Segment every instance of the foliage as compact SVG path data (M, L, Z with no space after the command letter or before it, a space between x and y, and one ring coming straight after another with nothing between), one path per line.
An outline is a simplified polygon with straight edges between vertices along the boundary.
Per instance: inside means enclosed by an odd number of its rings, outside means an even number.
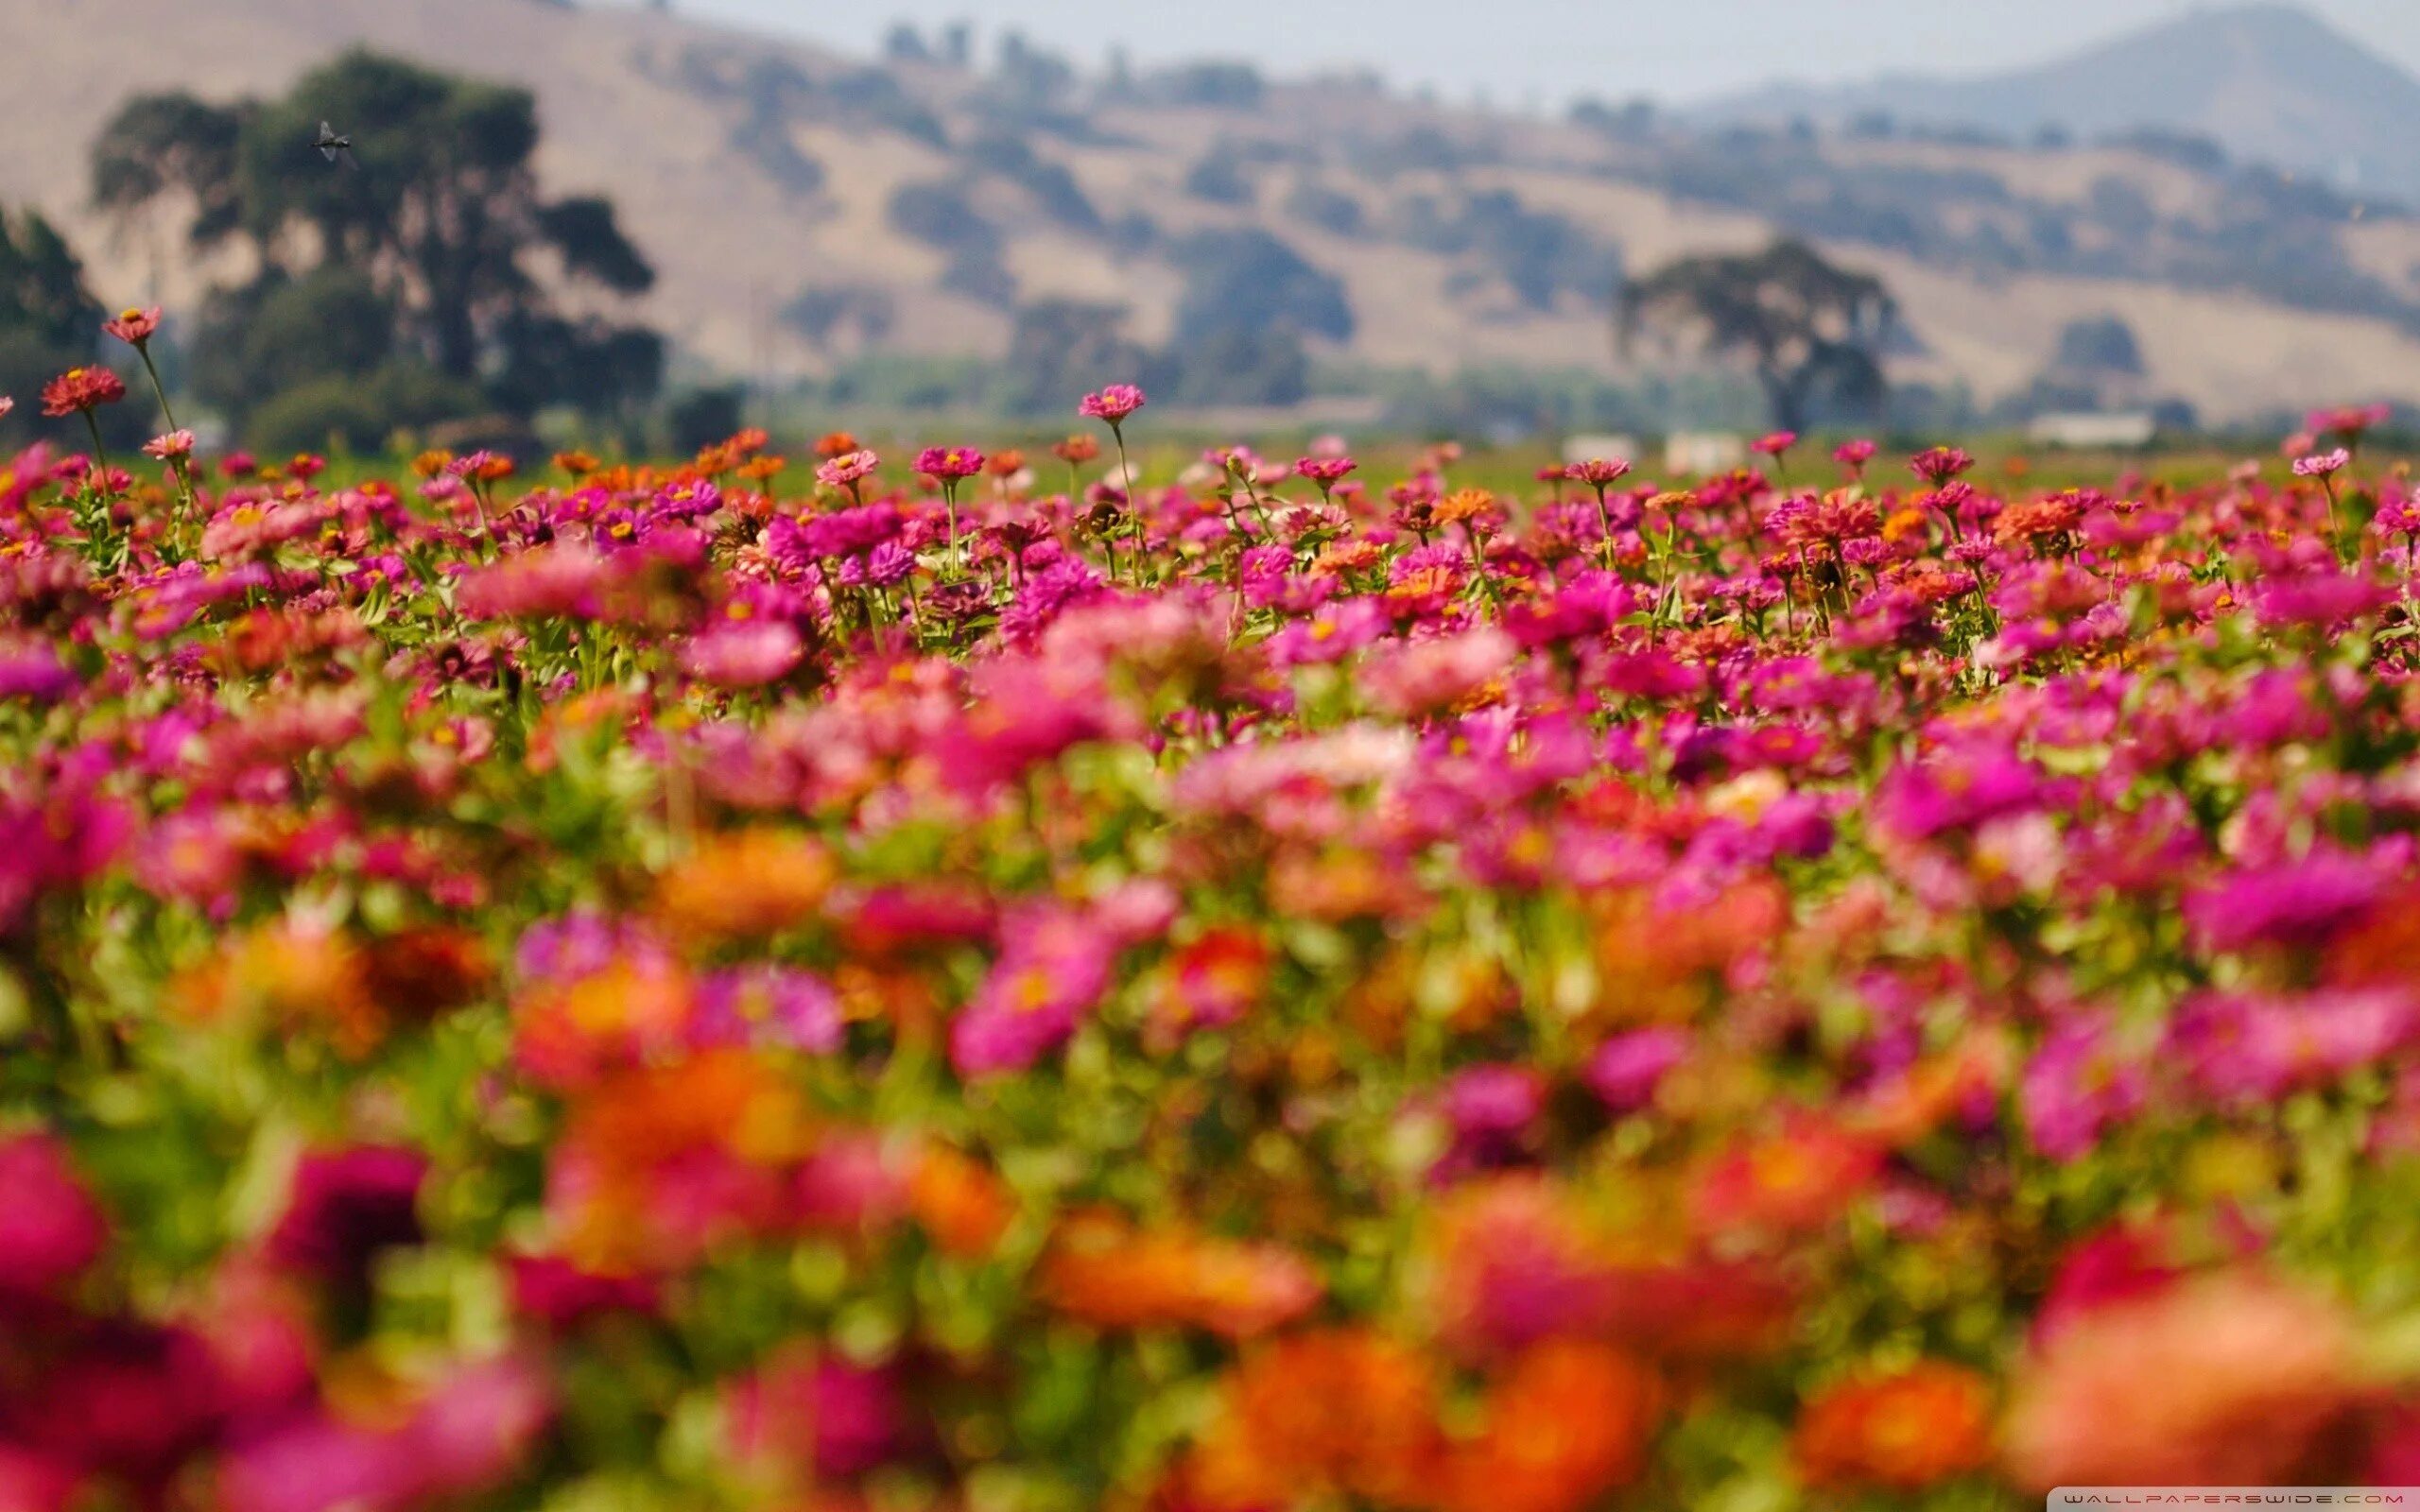
M341 320L331 338L342 351L304 362L356 361L364 349L427 367L458 386L476 386L489 403L520 415L559 404L612 415L653 393L662 352L638 328L555 311L556 286L583 285L624 298L648 289L653 270L620 231L611 205L596 197L544 198L530 165L539 129L528 92L450 77L358 50L304 76L282 97L213 106L182 94L136 97L116 112L93 149L95 201L128 218L165 205L187 216L186 232L198 248L241 240L260 272L251 284L223 291L204 320L223 330L240 327L254 311L282 322L315 318ZM250 340L218 347L211 401L243 421L289 376ZM312 147L321 120L356 126L349 166L328 164Z
M1744 358L1767 395L1773 423L1782 430L1803 430L1818 402L1873 409L1888 390L1878 355L1895 317L1895 304L1877 279L1839 268L1804 244L1783 240L1755 254L1686 256L1624 285L1618 294L1617 336L1627 350L1651 330L1717 356Z

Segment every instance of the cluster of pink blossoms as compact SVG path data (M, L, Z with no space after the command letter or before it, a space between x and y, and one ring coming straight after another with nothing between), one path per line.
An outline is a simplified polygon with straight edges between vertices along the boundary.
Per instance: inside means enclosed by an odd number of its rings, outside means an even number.
M0 1508L427 1512L471 1504L1580 1512L1634 1504L2021 1505L2053 1485L2408 1483L2420 1477L2420 1295L2403 1280L2420 1156L2420 500L2362 410L2318 414L2294 465L2028 489L1963 449L1815 451L1776 433L1740 472L1658 479L1616 457L1530 472L1452 449L1149 452L1134 387L1105 386L1042 467L1004 445L884 456L838 433L797 468L751 432L674 468L429 455L393 481L312 459L205 458L172 426L144 477L41 447L0 470ZM71 419L125 388L87 369L43 401ZM157 312L112 324L139 351Z

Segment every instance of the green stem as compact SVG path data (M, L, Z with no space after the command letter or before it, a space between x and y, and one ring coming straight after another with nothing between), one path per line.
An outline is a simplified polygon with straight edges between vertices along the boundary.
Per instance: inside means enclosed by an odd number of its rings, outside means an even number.
M138 353L146 368L159 401L168 429L172 432L179 428L163 384L148 352L147 345L137 348Z

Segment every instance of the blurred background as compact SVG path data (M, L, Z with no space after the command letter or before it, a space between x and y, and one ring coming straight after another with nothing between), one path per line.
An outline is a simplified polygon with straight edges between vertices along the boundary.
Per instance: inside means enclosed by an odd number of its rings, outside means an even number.
M40 383L94 355L98 319L126 305L164 305L162 372L205 440L273 452L439 445L686 449L749 422L784 434L1058 426L1085 388L1139 379L1166 433L1450 435L1505 447L1674 438L1713 455L1765 428L2014 436L2043 447L2135 448L2292 430L2311 408L2383 403L2409 431L2420 402L2420 6L2399 0L2194 7L2157 0L1700 0L1690 5L1245 0L1198 7L1023 0L858 8L769 0L0 0L0 389L20 401L0 442L37 434ZM355 163L328 163L310 146L320 119L354 136Z

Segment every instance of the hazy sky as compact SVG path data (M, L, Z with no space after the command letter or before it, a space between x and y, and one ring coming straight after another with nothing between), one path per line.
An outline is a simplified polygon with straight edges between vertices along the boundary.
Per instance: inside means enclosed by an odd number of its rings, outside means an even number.
M967 18L985 35L1013 25L1035 41L1089 60L1122 43L1138 60L1211 54L1251 57L1276 74L1372 65L1401 84L1433 83L1459 99L1483 88L1498 105L1560 105L1575 94L1696 96L1780 77L1841 80L1903 68L1971 73L2051 57L2074 46L2197 8L2191 0L674 0L675 9L795 32L858 50L872 50L893 19L930 24ZM2420 0L2307 0L2342 30L2420 73Z

